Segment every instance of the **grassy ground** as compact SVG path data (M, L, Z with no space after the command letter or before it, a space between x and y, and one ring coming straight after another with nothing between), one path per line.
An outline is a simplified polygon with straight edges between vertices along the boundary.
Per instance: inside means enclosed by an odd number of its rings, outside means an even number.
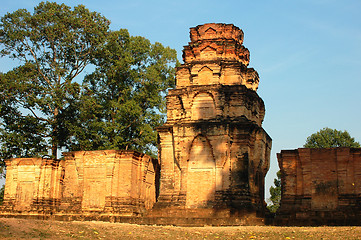
M96 222L72 222L50 221L0 218L0 239L173 239L171 240L179 239L361 239L361 227L282 227L260 226L222 227L185 227L163 226L148 226L118 223Z

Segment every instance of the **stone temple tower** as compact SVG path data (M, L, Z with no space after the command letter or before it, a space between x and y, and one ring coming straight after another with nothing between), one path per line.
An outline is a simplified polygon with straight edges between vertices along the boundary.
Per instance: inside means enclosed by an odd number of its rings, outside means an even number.
M264 195L264 179L269 167L271 144L271 139L262 127L265 111L264 102L256 93L259 82L258 73L252 68L248 68L250 56L248 49L243 46L243 31L232 24L216 24L212 23L198 26L190 29L191 42L183 49L183 56L184 64L177 68L176 79L176 89L169 90L167 98L167 121L163 126L158 128L160 145L159 152L161 167L160 194L152 215L192 218L197 217L237 217L241 219L251 215L260 217L264 215L265 208Z

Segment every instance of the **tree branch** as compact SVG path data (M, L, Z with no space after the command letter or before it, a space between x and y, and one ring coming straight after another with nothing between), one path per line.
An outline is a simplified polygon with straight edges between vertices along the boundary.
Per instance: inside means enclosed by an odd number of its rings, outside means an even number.
M37 66L38 73L40 73L48 84L50 88L52 88L51 83L51 82L48 78L41 70L40 65L37 58L36 54L30 46L27 41L25 42L23 42L28 48L30 52L34 59Z
M35 118L37 118L39 120L44 121L50 123L48 119L42 118L37 116L37 114L33 111L31 107L26 107L26 110L27 108L30 112L31 110L31 112Z

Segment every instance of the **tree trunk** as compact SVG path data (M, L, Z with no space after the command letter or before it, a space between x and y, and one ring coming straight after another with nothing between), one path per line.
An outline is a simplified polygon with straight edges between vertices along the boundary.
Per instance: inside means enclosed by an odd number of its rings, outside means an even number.
M52 145L51 150L51 154L54 159L57 159L57 146L58 148L57 139L57 123L58 125L57 116L59 112L59 111L57 107L56 106L53 113L54 115L54 120L51 139L51 143Z
M54 140L52 140L53 144L52 142L52 155L54 159L57 159L57 144L54 143Z

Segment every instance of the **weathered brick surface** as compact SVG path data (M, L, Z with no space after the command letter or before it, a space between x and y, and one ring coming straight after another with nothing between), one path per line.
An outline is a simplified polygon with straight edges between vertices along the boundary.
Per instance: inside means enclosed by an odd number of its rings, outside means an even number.
M277 214L276 221L277 224L305 225L333 224L346 225L360 225L361 221L360 217L361 211L361 149L353 148L340 148L312 149L301 148L294 150L283 150L277 155L282 175L282 193L281 206Z
M167 122L158 129L160 145L159 154L161 165L161 184L159 200L150 215L162 217L229 217L233 216L244 217L248 214L264 215L264 177L268 170L271 145L271 139L263 129L262 124L265 113L264 103L256 92L259 81L257 72L253 69L247 68L249 61L249 51L242 45L243 39L243 31L233 25L219 24L205 24L190 29L191 41L184 49L183 54L184 64L177 69L176 80L176 89L169 90L167 98Z
M82 214L113 214L125 216L135 216L151 208L156 200L156 191L159 175L159 165L157 161L144 154L131 151L103 150L101 151L84 151L64 153L65 159L60 161L48 159L34 158L22 159L22 158L6 160L7 172L3 212L35 213Z
M60 195L59 188L63 162L50 159L34 158L16 158L14 159L5 160L7 169L5 190L3 208L5 211L18 212L33 212L35 211L50 212L58 206L61 194Z

